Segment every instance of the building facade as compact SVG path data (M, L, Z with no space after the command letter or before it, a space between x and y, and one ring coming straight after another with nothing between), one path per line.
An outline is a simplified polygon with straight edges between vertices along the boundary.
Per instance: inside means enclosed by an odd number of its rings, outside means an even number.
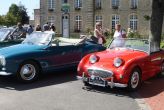
M89 30L94 30L94 26L96 22L101 22L102 24L103 29L107 29L112 30L116 26L114 25L118 23L121 24L123 29L127 30L129 28L140 33L142 35L148 35L149 23L148 19L147 19L151 14L151 5L152 0L40 0L40 24L42 25L46 23L47 22L54 23L56 27L58 33L62 33L65 35L63 36L68 36L68 33L74 34L79 33L86 33L88 29ZM62 8L67 4L69 8Z
M34 26L37 27L35 26L40 25L40 18L41 20L40 13L40 9L34 9Z

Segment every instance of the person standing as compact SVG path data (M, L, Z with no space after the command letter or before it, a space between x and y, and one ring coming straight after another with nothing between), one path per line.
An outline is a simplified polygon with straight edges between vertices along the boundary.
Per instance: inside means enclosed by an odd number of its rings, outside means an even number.
M41 27L38 23L35 30L38 31L42 31Z
M30 35L34 30L32 26L33 25L29 25L28 29L27 30L27 34L29 34Z
M100 22L98 22L95 24L94 35L97 39L98 40L98 44L102 44L106 43L106 40L104 36L103 35L102 26Z
M116 24L115 28L115 32L113 38L115 39L113 44L115 45L113 46L119 47L123 47L125 43L124 37L125 39L126 37L126 32L125 31L121 29L121 25L120 24Z
M43 25L43 31L49 31L50 30L50 26L48 22L47 23Z
M120 24L116 24L115 28L115 32L113 37L116 38L126 38L126 32L125 31L121 29L121 25Z
M56 28L54 24L51 24L51 31L55 31L54 32L56 31Z

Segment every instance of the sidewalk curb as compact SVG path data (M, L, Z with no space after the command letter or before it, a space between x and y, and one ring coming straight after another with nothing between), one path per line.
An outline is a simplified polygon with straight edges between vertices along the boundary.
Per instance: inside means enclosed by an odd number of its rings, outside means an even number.
M138 93L134 92L135 93L131 93L131 95L135 100L138 104L139 108L139 110L152 110L150 106L146 103L144 99L142 99L142 98Z

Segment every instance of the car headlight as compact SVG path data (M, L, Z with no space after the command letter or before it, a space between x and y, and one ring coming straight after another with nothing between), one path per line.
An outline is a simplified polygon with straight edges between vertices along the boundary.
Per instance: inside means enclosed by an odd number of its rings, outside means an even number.
M90 63L93 64L97 62L98 61L98 57L95 55L91 55L89 59Z
M123 64L123 60L120 58L115 58L114 61L114 65L115 67L119 67Z
M5 66L6 65L6 61L4 56L0 56L0 65Z

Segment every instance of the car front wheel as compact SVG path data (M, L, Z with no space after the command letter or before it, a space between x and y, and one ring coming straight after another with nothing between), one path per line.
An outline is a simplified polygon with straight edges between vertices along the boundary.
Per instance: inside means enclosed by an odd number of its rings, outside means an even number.
M137 68L135 68L132 72L130 76L130 78L128 84L128 90L133 91L137 90L140 86L141 84L141 73L139 69Z
M39 67L35 62L31 61L26 61L28 62L24 62L20 67L18 71L17 76L18 80L20 80L22 82L26 82L27 83L35 81L37 79L40 72Z

